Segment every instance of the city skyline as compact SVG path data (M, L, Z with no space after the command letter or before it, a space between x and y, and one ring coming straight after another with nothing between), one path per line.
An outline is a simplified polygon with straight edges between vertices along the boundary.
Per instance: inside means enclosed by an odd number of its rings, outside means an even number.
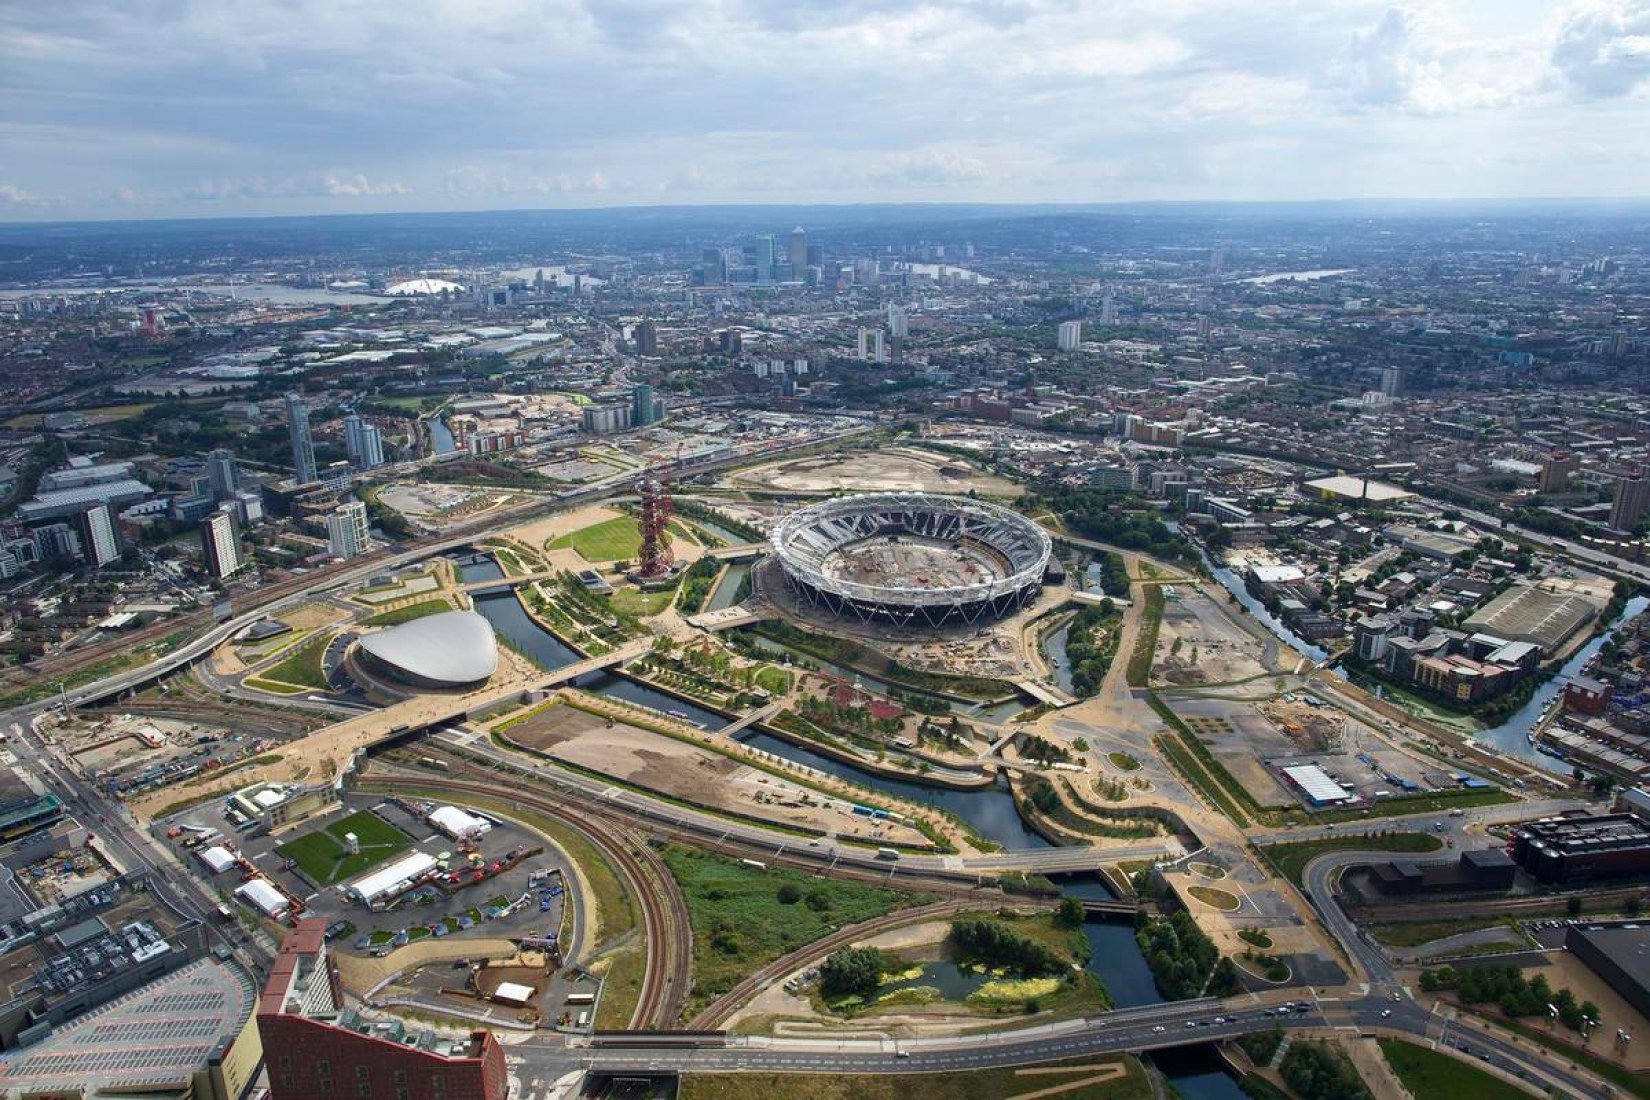
M182 2L135 15L115 7L13 8L0 21L0 88L14 108L0 126L0 221L17 221L752 203L1274 201L1368 198L1626 197L1643 194L1650 153L1629 139L1650 98L1650 4L1637 0L1556 4L1461 1L1404 7L1385 3L1151 6L1021 4L884 6L730 4L694 10L644 4L475 9L434 3L421 13L333 4L309 13L250 4L224 9Z

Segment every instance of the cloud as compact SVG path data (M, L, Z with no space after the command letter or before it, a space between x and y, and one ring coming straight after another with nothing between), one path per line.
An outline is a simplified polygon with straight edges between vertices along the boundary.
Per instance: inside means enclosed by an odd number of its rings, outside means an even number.
M0 203L16 205L39 205L43 202L37 196L30 192L11 184L5 183L0 183Z
M1611 98L1631 94L1650 77L1650 0L1618 0L1612 3L1592 4L1573 9L1563 21L1551 54L1552 63L1567 84L1586 97Z

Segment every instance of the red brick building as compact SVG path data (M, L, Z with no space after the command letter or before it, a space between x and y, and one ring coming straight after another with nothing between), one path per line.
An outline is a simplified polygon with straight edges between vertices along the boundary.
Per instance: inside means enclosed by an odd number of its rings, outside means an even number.
M271 969L258 1004L258 1021L273 1100L508 1100L508 1082L503 1048L489 1032L478 1031L457 1043L405 1029L399 1022L366 1021L343 1007L342 990L335 965L326 953L323 919L309 919L288 934Z
M1603 714L1608 708L1612 694L1610 685L1589 677L1575 676L1566 685L1564 693L1564 705L1566 709L1592 716Z

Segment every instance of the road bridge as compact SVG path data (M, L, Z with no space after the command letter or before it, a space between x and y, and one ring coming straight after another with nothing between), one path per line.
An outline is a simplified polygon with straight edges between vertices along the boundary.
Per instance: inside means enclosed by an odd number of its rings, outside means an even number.
M767 542L757 542L732 546L713 548L705 555L715 560L726 562L734 562L754 559L768 552L769 547Z

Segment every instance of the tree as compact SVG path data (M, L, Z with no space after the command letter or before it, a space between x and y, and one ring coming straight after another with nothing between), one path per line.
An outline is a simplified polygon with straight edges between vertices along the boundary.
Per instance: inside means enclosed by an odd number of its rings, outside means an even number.
M795 904L802 899L802 893L799 887L791 883L787 883L779 888L776 899L782 904L789 905Z
M820 970L820 988L825 997L857 996L863 998L873 995L880 985L884 966L884 957L880 951L872 948L847 948L834 953L827 958Z
M1571 896L1566 903L1566 907L1568 916L1573 919L1581 915L1583 908L1583 899L1579 896Z
M1078 928L1083 924L1086 913L1082 902L1077 898L1068 895L1062 898L1056 917L1057 923L1064 927L1071 928Z

